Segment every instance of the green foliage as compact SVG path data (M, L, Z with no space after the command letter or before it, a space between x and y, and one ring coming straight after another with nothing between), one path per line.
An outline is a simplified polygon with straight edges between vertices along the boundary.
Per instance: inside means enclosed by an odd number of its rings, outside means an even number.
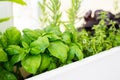
M0 49L0 62L4 62L8 61L7 53L1 48Z
M15 45L20 43L21 34L19 30L16 29L16 27L10 27L12 28L8 28L5 32L4 35L6 36L8 45Z
M12 18L9 17L5 17L7 18L0 18L0 23L8 21Z
M19 68L22 68L27 72L33 75L34 75L50 70L60 67L69 63L71 63L82 59L100 52L111 48L120 45L120 29L116 30L114 21L110 21L111 23L111 27L107 28L105 23L104 20L108 20L105 15L107 13L101 13L102 15L101 17L102 19L99 24L93 27L94 33L92 36L91 33L84 30L78 33L75 28L75 20L77 12L78 9L80 4L80 0L72 0L72 5L68 12L69 16L69 20L67 24L65 23L66 28L64 32L60 32L60 25L62 24L60 19L62 13L59 11L61 3L57 0L50 0L49 4L47 6L46 1L47 0L44 0L43 3L39 3L39 4L42 9L42 13L46 13L43 16L50 14L46 12L46 8L48 8L51 12L53 14L48 16L50 16L50 20L49 22L48 18L44 20L42 21L46 23L47 20L49 24L43 30L37 29L33 30L29 29L25 29L21 32L24 32L22 33L17 29L15 27L11 27L7 29L4 33L0 33L0 79L5 80L16 80L16 78L20 80L23 79L19 77L22 77ZM12 69L16 66L16 70Z
M65 63L67 58L67 54L69 50L69 47L62 42L60 41L53 41L55 42L51 42L48 48L48 49L51 54L52 55L57 58L63 63Z
M34 74L36 74L38 68L39 68L41 61L41 55L39 54L37 55L30 55L25 57L23 61L22 59L22 63L21 63L23 68L28 72Z
M6 49L6 50L9 56L10 55L14 55L23 53L24 50L21 48L19 47L21 46L13 45L9 45Z
M73 60L74 60L76 57L78 61L79 60L83 59L83 54L80 48L74 43L73 42L70 46L70 49L68 55L69 53L68 60L68 61Z
M39 37L39 38L30 44L31 52L30 50L31 54L36 54L43 53L48 46L49 46L49 42L47 37Z
M22 5L26 5L26 3L22 0L0 0L1 1L5 1L14 2Z
M4 69L0 67L0 80L17 80L17 79L14 74L6 70L4 70Z
M107 50L113 47L118 46L120 45L120 40L119 42L120 36L118 36L118 35L120 31L120 29L116 29L115 26L115 22L111 21L106 17L106 13L105 12L101 12L101 14L100 18L103 19L98 23L100 24L96 25L93 26L94 34L90 32L88 32L84 30L82 30L82 31L77 34L79 34L78 37L79 42L83 47L83 53L85 53L84 57L87 57L98 53L102 51ZM105 22L106 20L111 23L108 25L112 25L108 28Z
M41 54L41 63L39 69L40 72L42 72L46 70L51 64L51 57L47 54Z

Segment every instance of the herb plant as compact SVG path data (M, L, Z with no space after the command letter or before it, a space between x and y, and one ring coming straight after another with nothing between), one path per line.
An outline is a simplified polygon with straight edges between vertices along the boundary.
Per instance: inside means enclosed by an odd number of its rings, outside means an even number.
M77 32L76 28L75 27L75 22L77 11L80 5L80 0L71 0L72 5L70 9L68 11L68 15L69 19L68 23L65 23L61 21L62 12L60 12L60 8L61 4L59 0L50 0L49 4L47 6L46 1L47 0L44 0L43 3L44 4L40 3L39 4L42 9L43 16L45 19L40 18L40 20L44 22L42 23L47 23L46 27L42 30L38 29L33 30L29 29L23 29L22 33L15 27L11 27L6 30L5 32L0 34L0 80L22 80L24 79L21 73L20 68L21 68L33 76L42 73L62 66L76 61L81 60L86 57L93 55L107 49L120 45L120 38L119 33L120 35L120 30L115 28L114 22L110 21L112 25L110 28L107 28L105 22L106 16L105 18L105 13L102 13L102 19L99 24L94 26L93 28L94 32L94 34L90 34L92 33L85 30L80 31L82 32ZM60 31L60 25L64 23L65 29L64 33ZM51 14L47 19L46 15L48 16L46 9L47 7L51 12ZM116 40L118 41L113 41Z
M23 78L20 69L21 68L33 76L39 74L43 72L57 68L72 62L83 59L83 55L81 47L77 41L77 37L76 30L74 27L74 22L71 23L71 19L70 22L68 24L64 24L67 26L65 32L62 33L60 30L61 20L62 13L60 12L60 8L61 4L59 0L50 0L49 4L47 5L46 2L47 1L42 2L44 3L42 4L40 2L39 4L41 8L42 6L42 13L46 13L46 14L43 15L43 17L47 15L48 15L44 9L47 8L51 11L51 15L49 15L49 19L43 20L45 19L42 20L42 17L40 20L48 24L46 26L43 30L37 29L33 30L29 29L24 29L22 34L17 28L13 27L8 28L5 32L0 35L0 71L1 69L0 75L2 78L2 80L9 80L9 78L10 75L11 78L12 76L13 80L22 80ZM73 0L71 1L75 4L71 6L76 9L72 9L71 7L72 10L77 11L76 7L73 6L79 5ZM8 76L4 76L2 75L3 73L10 74ZM75 12L73 17L75 18L76 12ZM74 11L70 11L68 12L72 12ZM46 4L46 5L43 5L44 4Z

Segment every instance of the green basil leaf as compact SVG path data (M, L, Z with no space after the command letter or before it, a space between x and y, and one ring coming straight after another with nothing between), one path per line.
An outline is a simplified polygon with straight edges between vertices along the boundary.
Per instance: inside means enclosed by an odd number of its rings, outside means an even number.
M49 41L53 41L60 40L62 39L57 35L52 33L48 33L44 36L48 37Z
M67 31L63 33L62 38L63 42L67 44L70 44L71 42L72 37L72 33L71 33Z
M29 49L29 45L25 42L23 40L22 44L23 48L27 49L28 47Z
M10 61L6 61L8 62L3 63L4 68L8 71L12 72L14 70L14 66L12 65Z
M41 55L29 55L31 56L26 56L25 59L23 59L21 63L23 68L28 72L32 74L35 74L37 71L40 65L41 61Z
M41 64L39 70L41 72L45 70L49 67L51 59L51 57L49 55L44 53L44 54L41 55Z
M49 41L47 37L39 37L39 38L30 44L31 52L30 50L31 54L36 54L43 53L45 50L49 45Z
M0 80L17 80L17 79L14 74L10 72L3 69L1 69L0 74Z
M57 68L57 65L56 64L52 62L52 64L51 62L48 68L48 70L51 70Z
M32 41L36 40L40 35L40 34L33 30L29 29L24 29L23 32L25 36L26 36Z
M6 48L7 46L7 40L6 36L2 35L0 35L0 43L2 48Z
M7 53L10 55L12 55L24 53L24 49L23 48L19 48L21 47L17 45L9 45L8 48L6 48Z
M74 43L72 43L70 47L69 54L68 52L69 56L68 54L68 59L73 59L75 55L78 59L79 60L83 59L83 54L79 47Z
M67 57L67 52L69 51L69 47L62 42L60 41L54 41L56 42L51 42L49 47L48 48L48 49L51 54L52 55L57 58L63 63L66 61Z
M27 54L23 52L24 53L16 54L18 55L13 55L10 61L13 66L14 64L19 62L23 60Z
M50 25L51 26L47 26L44 30L48 33L52 33L57 35L61 35L62 34L59 27L58 26Z
M21 43L24 42L28 44L29 46L32 41L27 37L27 36L23 34L22 38L21 39ZM22 45L24 48L23 44Z
M8 44L10 45L14 45L19 44L21 37L21 32L19 30L18 31L16 27L11 27L7 29L4 34L6 36Z
M1 47L0 50L0 62L4 62L8 61L8 58L6 53Z

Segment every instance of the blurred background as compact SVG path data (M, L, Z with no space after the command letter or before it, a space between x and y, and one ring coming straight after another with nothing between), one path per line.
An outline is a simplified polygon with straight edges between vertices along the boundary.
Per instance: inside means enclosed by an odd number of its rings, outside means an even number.
M15 17L10 20L6 22L0 24L0 30L3 31L7 28L8 24L10 26L15 26L20 30L22 30L24 28L28 28L28 27L32 29L36 28L40 27L38 28L43 28L42 25L41 25L39 20L40 12L38 5L38 1L42 2L42 0L24 0L27 4L27 6L22 6L18 4L14 3L6 2L0 2L0 18L5 17L9 17L7 16ZM88 10L92 10L93 12L98 9L102 9L108 11L109 11L115 14L119 12L120 12L120 0L81 0L81 3L77 17L78 17L76 21L76 27L80 27L84 22L83 18L82 18ZM63 14L62 15L62 19L63 21L67 21L68 18L67 17L66 10L69 9L71 4L70 3L71 0L61 0L61 10Z

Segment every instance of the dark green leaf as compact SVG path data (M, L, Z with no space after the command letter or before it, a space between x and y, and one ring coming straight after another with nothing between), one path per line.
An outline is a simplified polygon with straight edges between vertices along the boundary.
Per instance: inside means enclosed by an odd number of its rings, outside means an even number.
M57 68L57 65L55 63L51 63L48 68L48 70L51 70Z
M0 71L0 80L17 80L17 79L14 74L10 72L3 69Z
M10 61L6 61L8 62L3 63L4 68L8 71L13 72L13 70L14 66L12 65Z

